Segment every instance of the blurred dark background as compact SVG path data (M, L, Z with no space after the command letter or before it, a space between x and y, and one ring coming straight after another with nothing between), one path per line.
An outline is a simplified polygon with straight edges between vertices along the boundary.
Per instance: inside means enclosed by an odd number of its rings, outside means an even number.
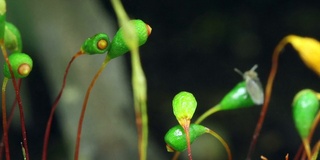
M170 159L172 154L166 152L163 138L168 129L178 123L172 112L171 102L174 95L181 91L188 91L194 94L198 102L198 107L194 118L198 117L208 109L218 103L224 95L238 83L244 79L234 71L234 67L244 71L248 70L255 64L259 65L257 71L264 87L270 70L272 52L280 40L290 34L313 37L320 40L320 18L319 2L311 3L299 1L278 1L274 0L264 1L212 1L208 0L190 1L137 1L127 0L122 2L130 18L142 19L152 27L152 33L147 42L140 50L144 70L147 77L148 87L148 105L150 136L161 149L158 154ZM279 58L279 69L275 80L269 109L252 159L259 159L260 154L272 159L283 159L287 152L293 157L300 145L301 141L296 131L292 120L291 105L294 95L299 91L305 88L310 88L320 91L319 77L308 69L299 58L297 52L288 44ZM219 112L205 120L203 124L219 133L230 145L234 159L245 159L256 123L259 117L261 106L230 111ZM210 137L206 140L197 142L192 146L194 155L201 157L201 154L220 154L220 158L226 156L220 144ZM116 18L109 1L98 2L105 8L105 13L111 14L114 22ZM125 54L126 69L130 74L130 54ZM54 135L58 137L61 133L57 124ZM214 159L210 156L204 156L197 159ZM42 70L38 77L45 77ZM210 147L211 141L216 146ZM45 95L50 94L49 89Z

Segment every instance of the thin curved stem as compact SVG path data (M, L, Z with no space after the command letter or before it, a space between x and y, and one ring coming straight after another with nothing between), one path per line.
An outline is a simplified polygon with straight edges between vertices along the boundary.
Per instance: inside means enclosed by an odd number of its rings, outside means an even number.
M210 134L220 141L220 142L224 147L228 155L228 160L232 160L232 156L231 151L228 145L221 136L212 130L211 130L208 128L206 128L206 133L209 133Z
M136 49L131 51L132 73L132 84L133 88L134 106L136 117L136 122L138 133L138 140L139 154L140 160L146 160L147 156L148 131L148 125L147 104L147 90L146 79L141 65L139 53Z
M140 160L146 160L147 156L148 131L148 124L147 103L147 90L146 79L141 65L139 53L136 49L136 51L132 50L131 52L132 72L132 79L134 102L136 117L136 123L138 131L138 137L139 141L138 143L140 156Z
M310 131L309 136L308 134L308 139L307 139L309 142L309 144L311 140L318 124L319 124L320 120L320 111L319 111L316 116L313 123L311 128ZM299 148L294 158L294 160L298 160L299 158L300 157L305 159L307 155L306 152L302 152L306 150L303 149L305 148L303 143L302 143Z
M132 50L131 55L132 55L131 59L132 65L132 79L134 103L135 109L138 132L139 145L140 155L140 160L146 160L147 158L147 154L148 132L148 123L147 102L147 90L146 79L144 73L142 69L138 52L133 52ZM139 124L140 120L141 118L141 124L140 122Z
M50 132L53 118L53 116L58 104L63 93L64 87L65 87L68 73L69 70L73 61L78 57L84 54L84 51L81 50L75 54L71 59L68 64L64 74L62 86L51 108L50 116L49 117L46 127L44 139L42 155L42 160L46 160L47 158L47 152L49 141Z
M299 157L303 155L302 154L304 148L303 144L301 144L293 160L299 160Z
M195 122L195 124L199 124L208 117L216 112L220 111L220 104L218 104L208 110L199 117Z
M7 122L6 105L6 88L8 80L9 79L5 77L3 80L2 89L2 116L3 132L3 137L5 148L5 150L6 160L10 160L9 142L8 137L8 131Z
M212 130L206 127L206 133L207 133L213 136L217 139L219 140L219 141L224 147L226 151L228 156L228 160L232 160L232 154L230 148L223 138L218 134ZM175 152L174 157L173 155L172 160L177 160L179 156L182 153L180 152Z
M29 153L28 148L27 137L24 114L23 110L23 106L20 94L20 90L18 86L12 70L12 67L8 58L8 55L5 47L4 42L3 40L0 40L0 44L3 55L6 62L8 66L10 72L11 78L15 92L17 101L18 102L20 118L21 129L22 131L23 145L25 149L26 155L26 160L29 160Z
M308 138L309 144L311 140L316 129L316 128L318 125L320 121L320 112L319 110L314 120L314 122L311 128L310 134L309 134ZM312 160L315 156L315 160L318 155L320 147L320 141L318 141L314 147L312 153L311 152Z
M107 56L106 57L100 68L97 73L96 73L89 86L86 93L82 108L81 114L79 120L77 135L76 142L74 157L74 160L78 160L79 158L80 143L81 139L82 126L83 124L85 113L87 106L87 105L91 91L96 81L104 69L107 65L108 63L111 59Z
M17 100L15 97L13 104L11 105L11 109L10 111L8 120L7 125L8 131L10 127L10 125L11 123L14 115L15 107L16 109ZM2 158L4 147L4 135L2 135L0 143L0 160L2 160L3 156ZM22 81L22 79L19 79L18 84L19 89L20 89Z
M8 123L8 130L9 128L14 116L14 112L17 104L17 100L15 99L13 103L9 114ZM20 90L22 83L22 79L19 79L18 82L18 87Z
M310 144L308 138L304 139L302 139L302 140L304 147L305 152L309 160L310 158L311 160L311 151Z
M23 160L26 160L26 155L25 148L23 146L22 142L19 144L21 144L21 148L23 157Z
M171 160L177 160L181 153L182 152L177 152L177 150Z
M318 156L320 149L320 139L315 145L314 147L313 147L311 160L316 160Z
M189 160L192 160L192 153L191 149L190 134L190 119L181 119L183 120L179 120L179 122L182 127L183 128L186 135L187 149Z
M273 53L272 59L272 63L271 70L269 75L268 80L265 91L265 100L261 110L259 119L256 126L251 142L247 156L246 160L251 160L251 157L257 141L257 139L260 133L266 114L268 107L270 101L272 88L274 79L277 71L278 65L278 59L280 54L282 50L288 42L288 39L291 37L289 36L288 36L283 39L280 42L276 47Z
M136 123L138 135L138 139L139 157L140 160L146 160L147 156L148 131L148 126L147 103L147 90L146 79L141 65L140 58L138 43L138 36L134 31L132 26L129 22L129 18L125 11L123 6L120 0L111 0L111 2L115 11L120 25L123 29L123 34L124 40L131 52L132 74L132 82L133 90L134 104L136 119Z

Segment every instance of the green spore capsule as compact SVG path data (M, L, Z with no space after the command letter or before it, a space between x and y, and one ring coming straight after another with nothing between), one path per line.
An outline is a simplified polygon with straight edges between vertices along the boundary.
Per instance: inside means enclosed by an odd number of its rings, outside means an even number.
M103 54L107 52L110 48L110 40L108 35L103 33L99 33L87 39L83 44L81 48L84 52L91 55L92 54Z
M21 52L22 50L22 42L20 33L18 29L14 24L7 22L6 21L5 26L4 40L6 48L14 52Z
M33 62L29 55L28 55L24 53L14 52L16 53L12 53L8 58L10 62L11 67L15 78L23 78L28 76L31 71L33 66ZM5 63L4 68L4 76L8 78L12 78L10 72L9 68L7 63Z
M177 119L179 121L183 119L189 120L192 118L197 106L197 102L195 98L192 93L186 92L187 91L182 91L175 96L172 102L173 110L173 112Z
M220 103L220 106L219 106L221 110L229 110L241 108L254 106L255 104L251 98L246 88L246 83L247 82L243 81L239 83L225 96Z
M177 151L181 152L188 148L187 147L186 135L183 128L179 125L172 127L166 134L164 138L164 139L166 143L166 147L168 152L172 152ZM200 136L206 133L206 127L196 124L191 124L190 127L189 131L190 135L190 143L191 143Z
M129 51L129 49L125 42L123 38L123 30L121 27L115 35L111 43L111 47L108 53L108 56L112 59L122 55L127 52ZM132 20L130 21L133 25L137 34L138 38L138 45L140 46L144 44L147 40L148 36L151 34L151 30L152 30L150 26L142 21L143 20L136 19L138 20Z
M296 127L299 133L302 138L307 138L309 134L311 128L315 117L319 109L319 102L317 98L315 93L312 90L308 89L304 89L296 94L293 101L293 116L295 124Z

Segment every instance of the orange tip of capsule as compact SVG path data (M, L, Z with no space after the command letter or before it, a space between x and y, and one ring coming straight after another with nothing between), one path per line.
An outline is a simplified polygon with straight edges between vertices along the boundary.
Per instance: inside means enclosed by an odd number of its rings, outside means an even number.
M100 50L103 50L107 48L108 44L108 42L104 39L100 39L102 40L99 40L97 45Z
M20 65L18 69L18 73L22 76L28 76L31 71L32 70L30 65L25 63L21 65Z
M153 29L149 26L151 25L146 24L148 36L151 34L152 30Z

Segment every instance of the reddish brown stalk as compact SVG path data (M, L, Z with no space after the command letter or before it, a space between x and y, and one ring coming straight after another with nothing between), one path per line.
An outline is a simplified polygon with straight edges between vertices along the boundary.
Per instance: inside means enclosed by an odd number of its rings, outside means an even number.
M320 150L320 140L318 140L314 146L312 150L312 154L310 155L312 155L311 159L318 159L316 158L320 155L318 155Z
M232 154L229 146L228 145L221 136L212 130L211 130L208 128L206 128L206 133L210 134L211 135L216 138L216 139L220 141L220 142L224 147L226 151L228 156L228 160L232 160Z
M8 131L7 122L6 105L6 88L8 80L9 79L5 77L3 81L2 90L2 116L3 132L3 136L5 148L5 152L6 160L10 160L9 142L8 137Z
M46 160L47 158L47 152L49 141L50 132L53 118L53 116L58 104L63 93L63 91L65 87L68 73L69 70L73 61L78 57L84 54L85 52L81 50L75 54L71 59L68 64L64 75L63 80L62 86L57 97L56 98L51 108L51 110L47 124L45 133L43 147L42 156L42 160Z
M316 129L316 128L318 125L320 121L320 111L318 111L318 113L315 118L309 135L308 138L309 144L311 140ZM315 152L319 152L320 145L320 141L319 141L317 142L316 143L314 147L314 151L312 151L312 156L315 154L319 154Z
M7 122L7 129L9 130L11 122L12 122L13 117L17 102L17 101L15 98L11 108L9 115L9 118ZM4 135L2 135L0 143L0 160L2 160L2 158L4 147ZM22 79L19 79L18 84L19 90L21 87Z
M302 154L304 150L303 151L304 147L303 144L301 144L293 160L299 160L299 157L303 155Z
M186 125L183 127L186 134L187 146L187 148L189 160L192 160L191 143L190 142L190 133L189 132L190 124L189 124L187 125Z
M189 160L192 160L191 144L190 139L190 132L189 134L190 126L190 119L181 119L183 120L179 120L179 123L182 127L183 128L186 135L187 148Z
M12 67L9 61L7 52L5 48L5 46L3 40L0 42L1 49L5 60L8 66L12 80L13 86L15 91L16 97L18 103L20 116L20 121L22 133L22 136L23 140L22 140L24 148L25 148L26 156L26 160L29 160L29 156L27 140L27 135L26 130L25 121L22 102L20 94L20 90L16 82L16 78L15 80L13 72L12 69Z
M17 100L15 99L12 105L9 116L8 121L8 128L9 128L13 118L15 109L17 104ZM23 79L19 79L18 81L18 85L19 89L21 88L22 80Z
M135 117L137 130L138 140L138 144L139 148L138 146L139 154L139 159L140 159L142 155L141 156L142 150L141 152L142 146L141 148L142 135L141 137L142 133L142 119L141 112L139 111L135 113L136 119Z
M181 153L176 151L174 155L171 160L177 160L179 156Z
M308 136L308 141L310 142L316 129L316 128L320 121L320 113L319 111L314 120L314 122L311 128L310 133ZM294 158L294 160L298 160L301 156L301 159L306 158L306 154L304 150L304 146L305 145L301 144Z
M280 41L280 42L276 47L273 53L272 59L272 63L271 70L269 75L268 80L265 91L265 101L263 105L261 110L259 119L254 132L246 159L249 160L251 160L251 157L257 141L257 139L259 135L265 118L270 100L273 83L277 71L278 65L278 59L281 52L284 47L288 42L287 37L286 37Z
M76 142L74 157L74 160L78 160L79 158L80 143L81 139L81 135L83 122L86 109L90 94L93 87L96 81L104 69L107 65L110 60L111 60L110 57L107 56L97 73L96 73L89 86L86 93L82 108L81 114L79 119L77 135Z
M179 121L179 123L182 127L183 128L185 133L186 133L187 149L189 160L192 160L191 142L190 141L190 131L189 133L190 127L190 120L185 119L181 119L183 120ZM176 151L173 157L172 156L172 160L177 160L180 154L181 153Z

